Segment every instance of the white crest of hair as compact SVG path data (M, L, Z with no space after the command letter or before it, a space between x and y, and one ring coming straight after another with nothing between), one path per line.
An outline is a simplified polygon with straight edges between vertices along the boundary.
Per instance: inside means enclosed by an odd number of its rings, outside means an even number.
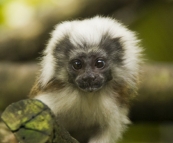
M135 83L133 82L133 78L137 75L139 71L140 57L141 49L138 45L138 41L134 33L130 31L122 24L113 19L106 17L96 16L96 17L88 19L83 20L67 21L60 24L55 27L55 29L52 34L52 37L49 42L44 52L44 55L42 63L42 68L41 73L40 82L43 86L54 76L55 66L55 60L53 56L53 52L56 45L60 41L66 36L68 36L71 42L74 46L82 45L84 41L89 44L98 45L100 42L103 36L107 33L113 38L120 38L121 43L123 48L124 48L124 64L123 69L114 69L120 71L119 74L120 77L125 79L125 80L129 81L129 85L134 85L135 87Z

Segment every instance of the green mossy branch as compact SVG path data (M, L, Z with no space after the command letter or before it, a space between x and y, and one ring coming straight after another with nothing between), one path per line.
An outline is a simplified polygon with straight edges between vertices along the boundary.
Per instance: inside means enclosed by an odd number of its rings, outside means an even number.
M69 133L59 124L58 123L53 113L52 112L45 104L38 100L34 99L28 99L26 100L22 100L16 103L14 103L7 107L5 111L3 113L1 117L4 122L8 127L14 134L15 135L17 140L21 143L78 143L75 139L71 137Z

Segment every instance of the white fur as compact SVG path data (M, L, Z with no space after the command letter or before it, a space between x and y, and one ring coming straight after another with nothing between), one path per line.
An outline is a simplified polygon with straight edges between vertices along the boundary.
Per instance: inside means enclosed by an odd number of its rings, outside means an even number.
M111 93L110 90L103 91L95 93L91 93L86 96L84 92L82 96L80 92L79 92L75 90L75 91L69 87L65 91L63 90L57 93L57 92L48 93L44 94L41 94L35 98L40 100L49 106L56 116L61 115L59 119L64 127L68 130L80 127L80 126L87 127L97 124L101 125L102 131L101 129L101 133L96 136L89 141L89 143L115 143L115 141L121 137L121 135L125 128L125 125L129 123L129 121L127 117L127 111L129 111L125 108L120 107L118 103L116 105L115 103L116 101L112 98L111 94L115 94L116 93Z
M63 39L65 35L69 35L70 40L74 45L79 46L77 45L82 45L82 41L85 40L87 44L88 43L99 44L100 41L104 33L107 32L114 38L121 37L121 44L122 44L125 51L124 61L124 65L123 69L118 69L120 72L119 76L122 78L127 79L129 80L129 84L135 86L135 83L133 82L133 78L139 71L139 65L141 61L140 58L142 49L139 47L138 42L134 33L130 31L124 26L120 23L113 19L106 17L101 17L97 16L93 18L80 21L80 20L64 22L56 26L54 31L52 33L52 37L47 46L44 52L44 55L43 60L41 64L42 66L41 73L40 82L43 86L53 77L55 69L55 60L52 55L53 50L58 42L62 39ZM80 49L78 49L79 53ZM60 76L63 77L64 75ZM117 70L116 68L115 71Z
M125 107L121 107L114 97L117 93L112 93L113 89L102 90L98 92L85 95L81 95L80 91L72 89L70 86L66 85L66 90L55 92L43 93L35 97L48 105L56 115L61 115L60 119L63 125L68 129L74 128L80 126L80 122L86 121L85 124L81 123L84 126L93 126L96 122L102 125L102 131L96 136L90 139L89 143L114 143L120 138L123 131L125 127L125 124L129 123L127 116L128 111ZM53 51L55 47L58 42L63 39L65 35L68 35L72 44L76 46L82 45L83 40L87 43L94 45L98 45L101 40L102 36L107 32L113 38L120 38L121 45L124 49L123 66L119 67L112 67L113 78L117 78L121 79L126 82L127 86L133 89L136 88L136 84L135 80L139 73L140 57L141 49L138 44L138 41L134 33L130 31L124 26L120 23L113 19L105 17L97 16L93 18L80 21L80 20L64 22L56 26L54 31L52 33L52 37L49 42L44 52L44 56L41 65L42 66L41 73L39 80L42 86L45 86L50 79L54 76L55 72L55 60L53 56ZM55 75L60 79L66 81L67 73L64 68L58 75ZM92 50L96 50L99 48L97 46L92 48ZM82 94L86 94L86 93L82 92ZM80 50L78 48L78 53Z

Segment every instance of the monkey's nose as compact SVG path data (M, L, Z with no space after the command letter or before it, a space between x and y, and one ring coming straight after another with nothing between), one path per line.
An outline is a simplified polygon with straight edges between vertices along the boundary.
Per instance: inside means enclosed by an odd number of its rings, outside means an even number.
M93 74L88 74L90 75L86 75L82 77L82 79L84 82L91 83L96 79L96 76Z

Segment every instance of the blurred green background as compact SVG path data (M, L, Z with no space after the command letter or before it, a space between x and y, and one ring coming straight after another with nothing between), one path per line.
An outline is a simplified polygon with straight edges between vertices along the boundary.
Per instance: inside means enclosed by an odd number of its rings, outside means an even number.
M138 36L141 40L141 44L145 50L145 56L146 62L143 68L143 73L138 96L131 105L131 110L129 115L132 122L120 143L173 143L173 61L173 0L0 0L0 114L10 104L19 100L27 98L27 96L34 81L38 68L38 59L50 36L50 33L55 25L60 22L66 20L81 19L97 15L110 16L117 19L126 25L132 30L137 32Z

